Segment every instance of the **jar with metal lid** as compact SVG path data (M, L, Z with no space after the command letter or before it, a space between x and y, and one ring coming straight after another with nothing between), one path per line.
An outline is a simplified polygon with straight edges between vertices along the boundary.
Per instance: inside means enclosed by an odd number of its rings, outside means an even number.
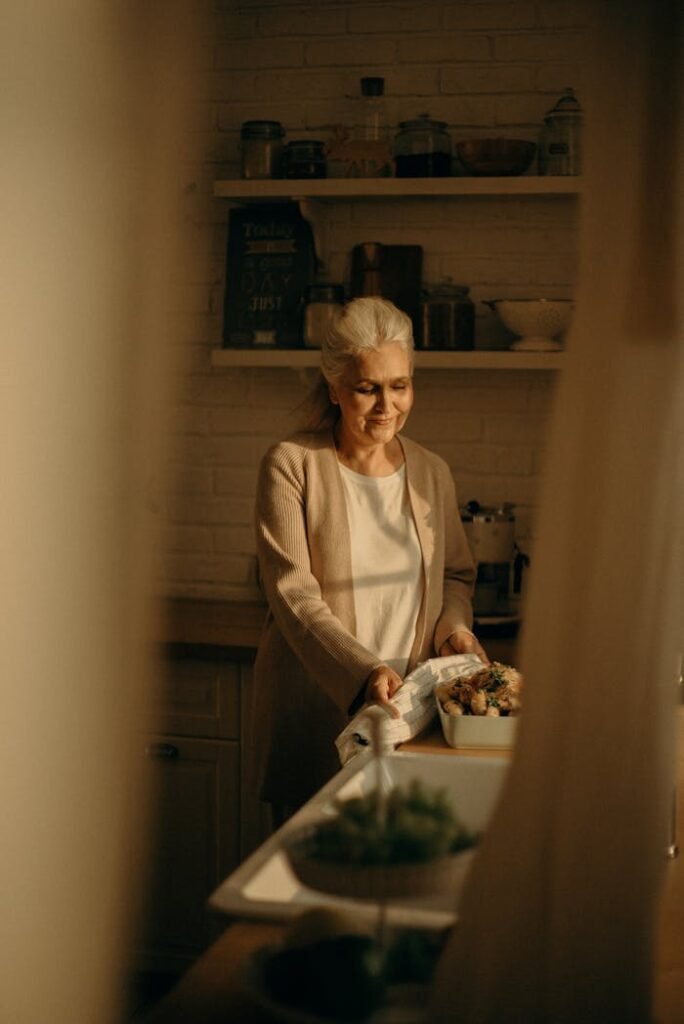
M304 325L303 335L304 345L309 348L321 348L328 331L335 320L342 310L344 302L344 290L341 285L324 283L310 285L305 294Z
M246 179L265 179L281 177L281 160L283 149L284 128L280 122L269 120L252 120L244 122L241 127L241 154L242 160L241 169L242 177Z
M470 350L474 349L475 325L475 306L469 296L469 287L455 284L450 276L446 278L424 293L422 332L421 346L427 349Z
M581 171L581 137L583 113L573 88L567 88L554 106L545 116L539 148L539 173L543 175L579 175Z
M432 120L428 114L421 114L418 118L400 122L398 131L394 139L394 157L396 177L443 177L451 175L452 142L445 122Z
M289 179L302 179L325 178L327 173L325 149L324 142L317 140L296 140L286 144L284 156L284 176Z

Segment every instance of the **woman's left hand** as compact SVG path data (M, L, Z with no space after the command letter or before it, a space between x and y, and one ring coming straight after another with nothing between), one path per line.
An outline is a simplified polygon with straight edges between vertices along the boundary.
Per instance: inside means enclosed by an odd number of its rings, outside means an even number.
M483 662L489 666L490 660L474 634L466 628L462 628L453 632L442 645L439 650L439 656L444 657L456 654L473 653L480 657Z
M371 673L366 682L365 697L366 701L376 703L385 708L392 718L397 718L401 717L399 710L391 703L391 699L402 684L402 679L394 670L385 664L381 664Z

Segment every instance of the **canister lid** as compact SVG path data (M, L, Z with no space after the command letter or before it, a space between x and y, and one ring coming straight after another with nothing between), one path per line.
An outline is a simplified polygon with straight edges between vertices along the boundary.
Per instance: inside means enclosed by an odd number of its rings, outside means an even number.
M427 292L428 298L432 299L447 298L463 298L469 296L470 287L454 283L452 277L445 277L442 281L438 282L429 288Z
M576 117L582 113L582 109L578 99L573 88L568 87L552 108L547 113L546 117L569 116Z
M241 138L260 138L264 139L281 138L285 135L285 131L281 122L270 120L250 120L242 123L241 128Z
M447 126L447 122L432 120L427 112L426 114L420 114L417 118L399 122L399 128L404 131L418 131L423 130L444 131Z
M382 96L384 92L384 77L362 77L360 80L361 92L363 96Z
M300 140L292 140L286 146L287 153L291 155L300 156L308 156L319 157L324 154L325 148L325 143L321 140L304 139Z

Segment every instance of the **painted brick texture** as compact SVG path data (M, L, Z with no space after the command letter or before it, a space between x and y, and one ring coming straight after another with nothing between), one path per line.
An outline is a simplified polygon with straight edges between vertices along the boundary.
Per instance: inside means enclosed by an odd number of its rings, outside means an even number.
M173 315L180 318L183 343L170 450L170 487L162 504L167 524L164 586L174 594L252 597L257 593L252 518L258 462L268 446L297 426L297 411L315 374L273 369L218 370L211 367L210 351L221 343L228 204L211 196L213 179L239 177L239 128L249 118L281 119L290 137L328 138L336 124L352 124L362 74L385 76L387 120L393 126L424 111L446 122L452 139L496 135L537 139L543 117L565 86L574 85L582 99L592 13L591 0L462 0L424 3L327 0L291 3L284 0L207 0L214 10L192 137L188 139L188 192L192 194L191 219L200 259L173 297ZM448 276L469 286L477 309L477 347L504 348L510 341L482 299L535 294L572 295L577 272L577 207L571 200L523 198L468 199L341 202L327 208L324 259L332 280L347 281L350 247L364 240L423 245L426 285ZM556 381L553 373L520 371L418 371L416 375L416 403L405 433L442 454L453 471L461 501L516 502L518 540L532 554L546 433Z

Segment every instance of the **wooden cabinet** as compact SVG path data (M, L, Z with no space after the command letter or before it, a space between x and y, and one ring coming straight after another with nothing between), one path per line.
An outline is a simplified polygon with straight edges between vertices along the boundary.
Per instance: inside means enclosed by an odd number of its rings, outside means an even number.
M140 736L141 756L146 759L151 787L151 848L140 939L141 966L155 970L181 970L215 938L222 926L206 909L207 896L237 866L241 858L241 764L240 735L243 675L247 667L242 659L231 660L230 652L219 648L171 644L166 650L151 710L150 729Z

